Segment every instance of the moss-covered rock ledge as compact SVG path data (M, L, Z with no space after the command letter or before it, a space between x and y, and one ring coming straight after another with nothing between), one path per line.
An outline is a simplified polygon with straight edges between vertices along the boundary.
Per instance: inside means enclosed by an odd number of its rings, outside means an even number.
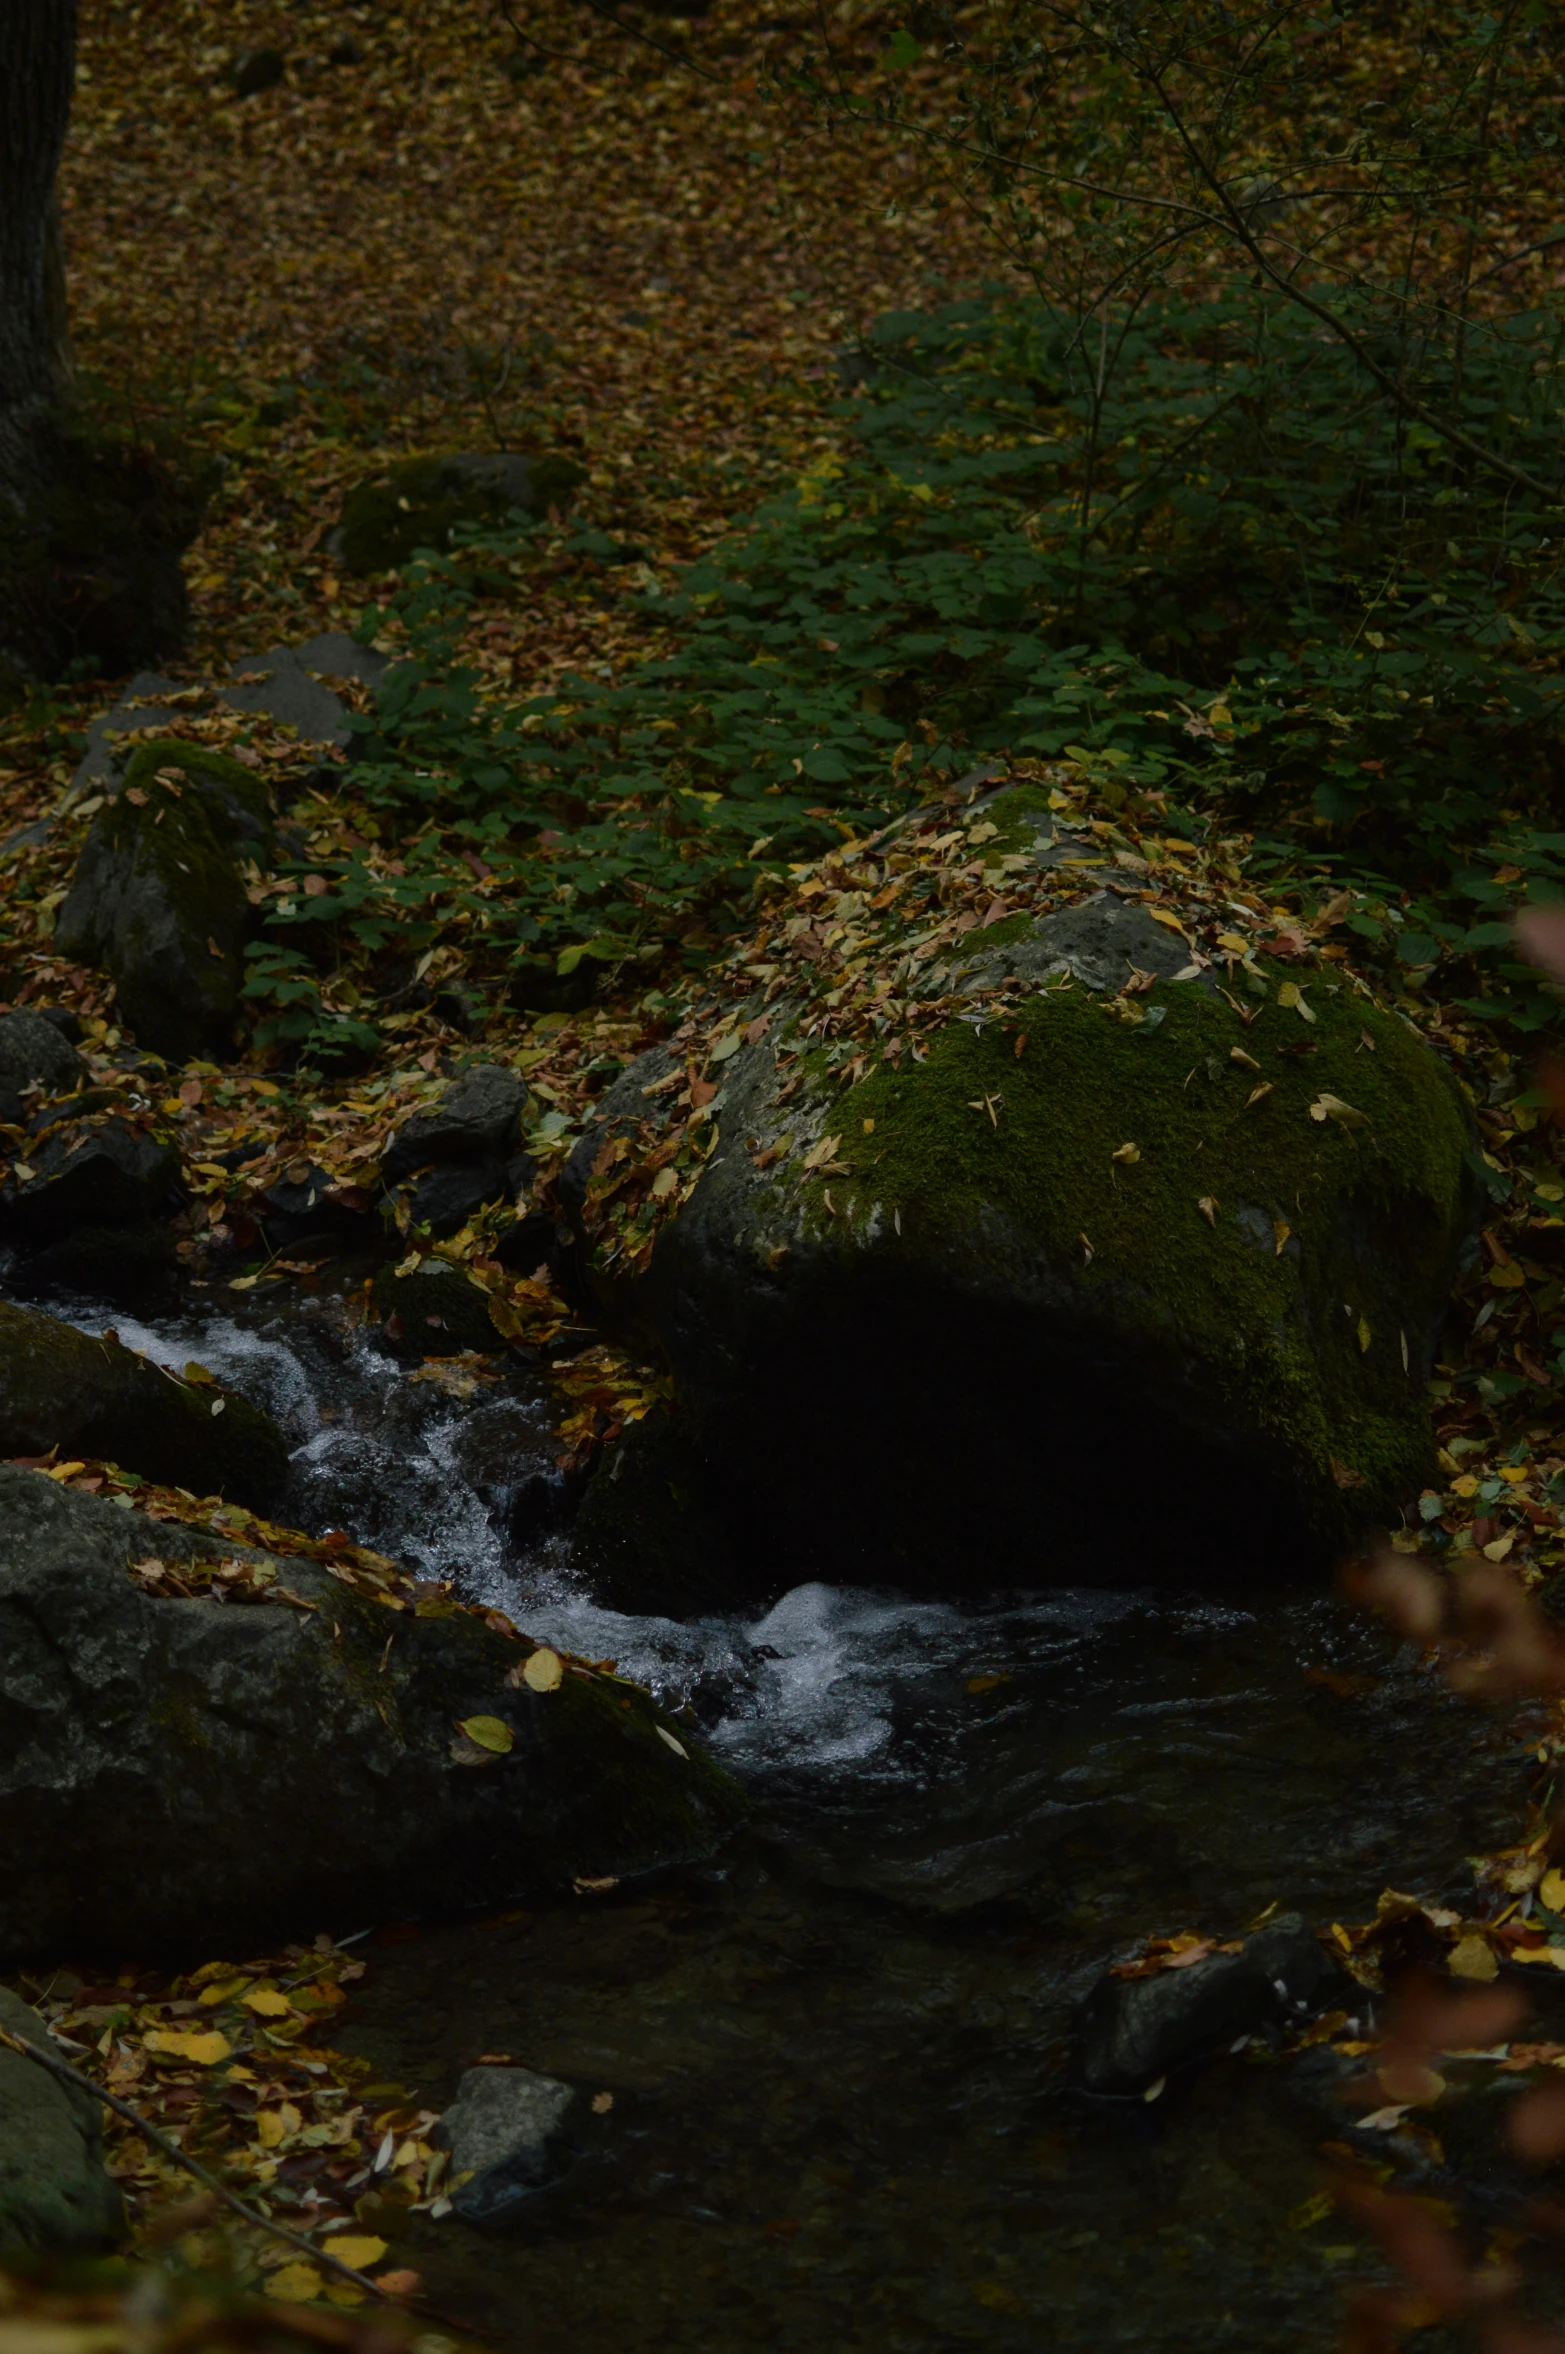
M416 1602L299 1554L274 1556L220 1531L149 1516L24 1469L0 1468L0 1959L248 1949L275 1936L308 1937L416 1914L491 1906L538 1889L641 1872L708 1854L743 1811L735 1786L634 1686L536 1647L497 1618L435 1591Z
M640 1345L661 1352L676 1374L676 1410L629 1435L590 1493L583 1531L603 1579L624 1600L695 1605L816 1575L960 1588L1271 1572L1318 1563L1417 1493L1432 1454L1424 1392L1453 1279L1473 1236L1478 1188L1467 1108L1437 1058L1338 964L1304 969L1252 954L1211 959L1143 892L1104 888L1096 875L1067 903L956 929L944 961L887 966L891 987L935 1012L906 1052L883 1053L820 1018L854 983L872 1006L872 978L817 952L818 988L741 1004L698 1064L660 1049L632 1066L576 1152L564 1185L600 1308ZM978 820L1021 872L1045 872L1062 850L1015 793ZM629 1203L646 1168L651 1188L676 1212L647 1240ZM865 892L838 892L848 946Z

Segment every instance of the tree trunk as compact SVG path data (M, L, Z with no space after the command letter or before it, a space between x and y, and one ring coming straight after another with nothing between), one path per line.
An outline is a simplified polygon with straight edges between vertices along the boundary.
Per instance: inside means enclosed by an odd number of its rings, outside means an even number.
M69 380L63 264L55 183L67 130L75 73L77 0L0 0L0 493L20 516L32 503L40 433L62 406Z
M71 369L56 179L69 121L76 61L77 0L0 0L0 694L27 680L128 671L177 650L188 622L188 600L179 560L199 521L203 489L160 437L126 432L75 380Z

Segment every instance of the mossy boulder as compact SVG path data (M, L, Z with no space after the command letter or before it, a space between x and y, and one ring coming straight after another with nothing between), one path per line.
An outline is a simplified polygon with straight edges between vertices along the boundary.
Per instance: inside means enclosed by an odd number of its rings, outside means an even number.
M518 513L533 520L566 505L586 473L578 464L557 454L455 453L420 456L389 467L349 491L328 547L350 573L374 576L407 563L420 548L446 552L458 525L500 527Z
M111 1331L95 1337L40 1311L0 1301L0 1457L60 1455L107 1459L154 1481L229 1498L255 1511L274 1509L287 1483L287 1445L271 1417L242 1397L211 1384L180 1379L123 1345Z
M246 1951L275 1940L433 1911L483 1908L580 1879L607 1880L708 1855L743 1812L738 1790L637 1687L571 1666L553 1689L533 1689L517 1673L531 1649L472 1611L384 1606L307 1559L269 1557L212 1532L142 1517L28 1471L0 1468L0 1956ZM128 1566L151 1557L171 1565L220 1559L272 1572L271 1600L166 1599L138 1587ZM499 1720L511 1737L505 1753L465 1740L458 1726L478 1716Z
M242 867L248 861L264 868L273 856L273 813L263 780L237 761L178 738L147 742L131 755L116 796L93 822L55 928L59 952L107 970L114 980L121 1015L143 1046L175 1061L232 1047L244 975L244 947L255 922Z
M594 1213L594 1196L615 1183L617 1147L653 1161L676 1093L647 1093L677 1067L662 1049L640 1059L610 1094L565 1175L589 1286L610 1323L674 1370L677 1405L622 1440L623 1461L592 1483L581 1532L607 1591L629 1606L712 1606L741 1585L773 1590L806 1574L950 1589L1307 1570L1415 1496L1432 1463L1424 1387L1480 1197L1469 1115L1448 1073L1410 1027L1329 968L1297 976L1263 958L1226 993L1146 907L1100 898L968 933L950 990L973 990L972 1009L933 1031L925 1060L863 1061L855 1084L799 1031L810 1006L774 1007L770 1031L722 1059L713 1145L690 1195L638 1266Z

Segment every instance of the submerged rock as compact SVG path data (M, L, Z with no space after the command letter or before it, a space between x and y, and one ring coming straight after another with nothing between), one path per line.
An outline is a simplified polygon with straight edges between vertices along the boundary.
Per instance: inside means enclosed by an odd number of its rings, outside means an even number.
M113 2246L126 2229L123 2202L104 2160L101 2105L86 2092L59 2079L16 2052L0 2048L0 2257L98 2254ZM0 1988L0 2026L15 2038L60 2056L42 2018L9 1989Z
M62 1457L104 1458L151 1480L205 1494L221 1494L254 1510L268 1511L280 1499L287 1477L287 1447L279 1429L263 1411L236 1394L177 1378L122 1345L112 1333L91 1337L47 1314L0 1301L0 1456L41 1456L56 1448Z
M308 1559L274 1560L204 1530L148 1519L25 1470L0 1468L0 1955L232 1948L415 1912L485 1908L541 1887L636 1873L709 1854L743 1811L732 1783L664 1725L647 1695L611 1677L569 1667L555 1688L533 1689L518 1674L529 1650L474 1611L389 1609ZM274 1601L159 1598L140 1589L127 1566L151 1557L166 1563L239 1560L270 1576ZM500 1720L502 1754L459 1733L472 1717Z
M457 525L503 526L516 511L533 520L566 503L585 476L584 469L563 456L510 453L457 453L413 458L386 469L349 491L327 549L353 574L375 574L406 563L419 548L447 551Z
M1050 1582L1310 1570L1419 1490L1432 1459L1424 1386L1480 1196L1468 1112L1451 1078L1414 1031L1342 976L1256 961L1227 990L1147 908L1110 897L970 928L923 987L942 1007L916 1057L825 1049L836 1000L873 979L837 978L865 900L844 891L841 951L820 942L809 996L736 1005L704 1042L643 1055L604 1100L562 1180L591 1295L610 1326L675 1372L677 1409L634 1426L589 1491L581 1531L604 1585L625 1608L710 1607L743 1588L777 1592L801 1574L941 1587ZM1026 862L1037 818L1020 788L989 808L993 848ZM695 1100L681 1083L687 1053L709 1057ZM660 1182L668 1205L649 1248Z
M1236 1953L1216 1952L1186 1967L1132 1979L1105 1976L1088 1999L1083 2018L1080 2060L1082 2078L1088 2089L1099 2093L1136 2093L1160 2077L1214 2057L1268 2024L1294 2024L1340 1997L1351 1985L1298 1913L1283 1914L1242 1941Z
M571 2157L567 2124L580 2099L573 2086L523 2068L491 2066L467 2070L461 2078L456 2100L447 2108L431 2138L450 2152L451 2201L455 2213L467 2222L481 2225L498 2221L565 2171Z
M244 947L254 923L242 862L270 863L274 820L264 782L238 762L186 741L171 738L142 745L130 758L118 796L94 820L55 929L58 951L106 969L114 980L121 1014L142 1045L175 1060L232 1045L244 974Z

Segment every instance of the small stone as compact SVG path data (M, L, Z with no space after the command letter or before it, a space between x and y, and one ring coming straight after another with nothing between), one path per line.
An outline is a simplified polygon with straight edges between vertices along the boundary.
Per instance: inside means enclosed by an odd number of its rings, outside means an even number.
M470 2223L492 2223L564 2173L572 2156L564 2128L578 2096L570 2085L524 2068L482 2067L467 2070L461 2078L457 2096L434 2131L434 2139L451 2152L450 2176L453 2182L472 2176L452 2193L453 2210Z
M139 1224L160 1209L179 1176L179 1158L172 1147L132 1127L120 1117L99 1121L63 1120L51 1128L40 1148L30 1149L33 1177L24 1183L12 1176L0 1191L0 1227L25 1245L40 1246L67 1236L78 1227L127 1227Z
M426 1227L434 1238L443 1238L458 1232L481 1207L505 1197L507 1172L499 1161L490 1161L479 1164L436 1169L417 1183L408 1206L415 1227Z
M57 1025L38 1010L20 1009L0 1016L0 1099L0 1114L14 1121L22 1116L20 1099L24 1090L36 1083L49 1095L58 1095L80 1086L86 1075L85 1066Z

